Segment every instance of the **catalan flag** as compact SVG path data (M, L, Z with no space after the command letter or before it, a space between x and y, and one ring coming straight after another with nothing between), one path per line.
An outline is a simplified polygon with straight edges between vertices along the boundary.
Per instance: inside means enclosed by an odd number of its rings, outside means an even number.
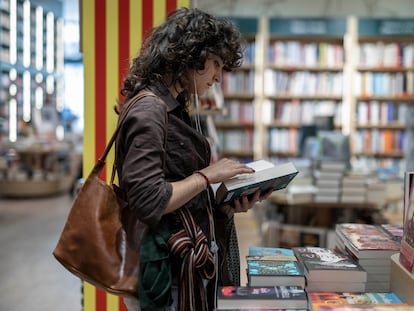
M169 12L177 8L189 6L191 0L85 0L81 2L81 48L83 53L84 69L84 107L85 111L83 169L84 176L88 175L95 163L102 153L115 128L116 122L116 115L114 111L114 106L118 100L122 100L119 92L131 58L136 57L146 32L163 21ZM121 298L102 291L84 281L83 286L83 311L127 311ZM111 167L104 169L102 179L110 180ZM113 163L113 153L107 157L107 163Z

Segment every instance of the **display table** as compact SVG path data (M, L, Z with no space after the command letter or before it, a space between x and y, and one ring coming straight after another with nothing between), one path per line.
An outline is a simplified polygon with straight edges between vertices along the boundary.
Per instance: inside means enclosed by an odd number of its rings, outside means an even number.
M391 291L395 292L403 301L410 304L414 304L414 275L408 271L400 264L399 259L399 254L395 254L391 256L391 278L390 282L391 286Z
M343 222L352 221L351 216L352 210L363 209L369 209L375 212L380 212L382 208L378 205L373 203L355 203L333 202L316 202L312 201L308 202L292 203L288 202L288 201L277 196L270 196L268 202L278 207L286 216L284 223L303 225L310 225L306 222L312 221L311 225L314 226L330 228L335 223L334 214L336 210L341 212L344 216Z
M72 188L77 177L80 173L81 163L81 155L72 148L63 143L57 144L54 145L40 144L22 148L15 147L10 149L7 155L6 166L1 170L2 175L0 179L0 196L20 198L25 197L41 197L68 192Z

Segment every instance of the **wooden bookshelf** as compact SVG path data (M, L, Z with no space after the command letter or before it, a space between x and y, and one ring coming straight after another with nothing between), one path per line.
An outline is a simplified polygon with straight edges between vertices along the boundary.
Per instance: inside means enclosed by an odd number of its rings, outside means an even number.
M254 159L295 157L299 155L301 127L312 123L315 115L332 115L334 122L333 130L350 136L352 158L373 166L398 166L405 157L404 142L406 131L405 112L414 106L414 63L413 56L414 42L411 25L414 19L382 18L360 18L350 16L339 18L289 18L263 17L256 19L231 17L240 27L248 43L246 62L240 69L223 78L225 106L248 104L252 106L249 120L253 125L252 141L246 143ZM216 118L221 135L228 134L229 128L224 121L237 121L240 125L240 135L245 135L246 120L228 110L227 118ZM383 81L383 88L374 87L373 80ZM229 82L225 79L230 79L237 89L228 88ZM381 54L376 63L372 59ZM222 148L224 152L227 146L224 142ZM394 57L398 60L391 62Z

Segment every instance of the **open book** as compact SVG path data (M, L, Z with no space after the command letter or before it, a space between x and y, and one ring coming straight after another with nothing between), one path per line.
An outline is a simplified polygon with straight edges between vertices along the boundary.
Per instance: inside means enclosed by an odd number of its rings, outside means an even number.
M253 168L255 172L251 174L241 174L229 179L218 186L216 193L216 200L218 204L232 204L234 200L239 198L243 195L252 196L259 188L263 194L264 193L271 189L274 191L286 188L287 186L298 173L298 171L293 163L289 162L275 165L269 161L259 160L247 164L248 166Z

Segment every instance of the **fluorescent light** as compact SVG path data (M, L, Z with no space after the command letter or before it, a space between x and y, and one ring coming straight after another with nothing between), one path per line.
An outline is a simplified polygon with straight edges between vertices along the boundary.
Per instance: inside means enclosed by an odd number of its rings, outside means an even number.
M25 71L23 74L23 120L27 122L30 121L31 117L31 76L29 71Z
M53 75L48 75L46 78L46 93L49 94L53 94L54 92L54 82L55 80Z
M55 51L54 46L54 17L53 13L49 12L46 16L46 71L51 74L54 70L54 56L55 58L54 51Z
M36 15L36 37L35 42L36 52L35 56L36 68L37 70L41 70L43 67L43 40L44 42L43 33L43 8L39 6L39 7L36 8L35 17Z
M56 24L56 70L58 73L62 73L64 69L64 52L63 31L63 25L64 23L62 18L58 18Z
M9 57L11 65L16 64L17 58L17 13L16 0L10 0L10 34Z
M43 88L39 86L35 88L35 106L37 109L41 109L43 106Z
M9 102L9 140L12 142L16 142L17 138L17 103L15 98L11 98Z
M31 36L30 21L31 23L30 16L30 1L26 0L23 4L23 66L25 67L29 67L30 65L31 59L31 48L30 46Z
M15 68L11 68L9 72L9 78L11 81L15 81L17 78L17 70Z

